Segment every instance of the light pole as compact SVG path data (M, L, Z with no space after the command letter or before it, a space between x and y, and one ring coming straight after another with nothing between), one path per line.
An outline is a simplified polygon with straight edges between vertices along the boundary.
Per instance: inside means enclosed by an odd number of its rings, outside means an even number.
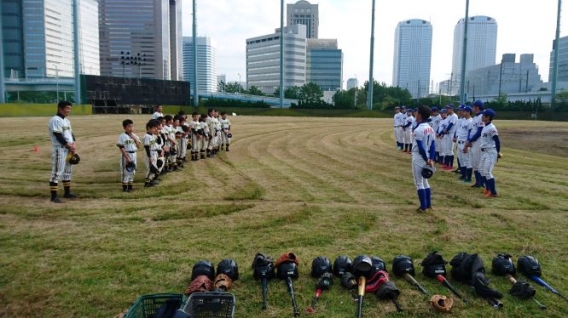
M358 85L358 81L357 76L358 75L354 74L357 85L353 88L355 88L354 91L354 106L356 109L357 105L357 99Z
M372 18L371 29L370 52L370 63L369 72L368 95L368 106L371 111L373 108L373 90L374 86L373 73L374 49L374 36L375 14L375 0L373 0L372 3Z
M554 56L553 73L552 77L551 98L551 107L553 108L555 107L556 99L557 77L558 71L559 47L560 28L561 16L561 6L562 1L558 0L557 19L556 32L554 44Z
M2 35L3 37L3 33L0 26L0 103L4 103L6 102L5 98L5 87L4 80L5 82L4 75L4 63L3 42ZM2 16L2 5L0 5L0 16Z
M238 74L239 78L238 89L238 93L241 94L241 82L242 82L241 78L241 74L239 72Z
M465 102L465 98L464 89L466 75L467 51L467 40L469 13L469 0L466 0L466 10L464 22L463 44L462 61L460 79L460 98L462 103Z
M56 71L56 93L57 95L56 100L59 101L59 81L58 70L58 66L56 63L55 67Z

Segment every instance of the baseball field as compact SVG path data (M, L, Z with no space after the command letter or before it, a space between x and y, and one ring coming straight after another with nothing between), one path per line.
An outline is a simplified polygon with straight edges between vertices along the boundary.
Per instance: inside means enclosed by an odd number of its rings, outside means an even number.
M504 294L502 310L492 308L464 284L450 280L471 302L455 301L451 317L568 317L568 302L532 282L538 300L549 308L542 312L533 300L521 301L507 294L511 285L506 278L491 274L491 259L498 253L510 253L514 260L523 255L534 255L541 263L543 280L568 295L568 122L494 121L500 132L504 156L494 170L500 197L488 199L480 191L458 181L456 174L439 170L431 180L434 210L424 214L415 213L418 203L410 168L410 155L395 151L391 119L341 118L231 117L233 138L231 151L214 158L187 163L183 171L166 174L156 188L143 188L144 168L140 151L134 193L122 193L118 167L119 152L115 144L124 116L70 116L81 161L74 169L72 190L80 199L57 204L49 202L50 140L47 134L48 117L0 118L0 167L0 317L112 317L131 305L139 295L163 292L181 293L187 287L193 263L204 258L216 264L225 257L237 260L241 277L231 289L237 300L235 317L292 317L292 306L283 281L273 280L268 286L268 310L261 311L261 284L253 279L250 266L256 252L277 256L291 250L298 255L300 276L293 285L302 316L314 296L315 279L309 277L312 258L322 255L332 259L344 253L353 258L360 254L380 256L390 270L394 256L404 253L414 258L418 281L432 294L451 295L439 282L421 275L419 261L435 249L449 261L457 252L480 253L493 286ZM437 315L425 296L404 280L391 275L401 292L399 299L405 312L398 314L392 303L378 300L372 293L364 297L363 317L405 316L422 317ZM330 291L324 292L312 317L354 317L357 306L336 278ZM142 137L148 115L134 115L135 132Z

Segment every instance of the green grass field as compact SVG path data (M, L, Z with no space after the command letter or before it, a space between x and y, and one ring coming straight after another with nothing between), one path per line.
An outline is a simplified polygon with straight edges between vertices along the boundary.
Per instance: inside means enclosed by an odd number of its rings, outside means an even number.
M261 311L261 283L254 281L250 267L254 254L261 251L275 257L290 250L300 257L300 277L294 284L297 301L303 316L314 294L315 280L309 277L312 258L323 254L332 260L342 253L353 258L361 253L382 257L390 271L393 257L401 253L413 257L417 271L422 270L418 264L429 251L438 250L448 261L458 252L480 253L489 273L493 256L500 252L510 252L515 258L529 253L540 260L545 281L568 295L568 159L568 122L494 121L501 132L504 156L495 168L499 198L487 199L478 191L457 181L455 174L439 171L432 180L434 212L416 214L418 202L410 170L410 156L396 151L390 119L346 118L232 117L234 139L230 153L222 153L216 158L187 164L183 172L167 174L158 188L142 189L144 169L138 170L134 193L122 193L118 168L119 152L115 145L124 116L70 116L82 161L74 170L74 190L81 198L58 205L49 202L50 141L47 135L47 117L0 118L1 172L0 183L0 317L111 317L128 307L139 295L163 292L181 293L187 286L193 263L204 258L216 263L227 257L238 261L241 277L232 290L237 299L236 317L292 317L292 310L284 281L272 281L269 285L267 311ZM568 303L535 284L538 299L549 307L544 313L531 301L520 301L506 294L502 311L493 309L464 284L452 282L471 302L470 306L456 300L451 317L568 317ZM404 316L421 317L437 315L425 297L403 279L392 277L402 293L399 299L405 311L398 315L392 303L379 301L372 293L365 297L364 317ZM333 289L323 294L312 317L355 317L356 305L335 278ZM416 277L431 294L450 294L442 285L417 273ZM511 286L506 279L487 273L494 286L505 294ZM141 137L148 116L131 116Z

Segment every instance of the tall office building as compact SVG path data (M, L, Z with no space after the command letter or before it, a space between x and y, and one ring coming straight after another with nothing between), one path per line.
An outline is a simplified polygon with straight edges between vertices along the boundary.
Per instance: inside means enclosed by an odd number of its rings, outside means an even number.
M487 67L495 64L497 39L497 23L495 19L487 16L474 16L469 18L467 39L466 74L472 70ZM460 90L460 82L462 65L463 37L465 24L463 18L458 21L454 31L453 56L452 64L451 85L452 95L458 94Z
M246 42L246 68L247 83L248 87L255 86L259 88L264 94L273 94L275 90L280 86L280 29L276 29L275 33L247 39ZM294 86L301 86L305 84L306 78L306 26L300 24L289 26L284 28L284 77L284 89Z
M349 90L353 88L358 88L359 85L358 80L357 78L350 78L347 80L346 89Z
M305 37L308 38L318 38L319 19L318 6L317 4L310 4L308 1L302 0L292 4L287 4L287 26L289 26L301 24L306 26Z
M73 11L72 0L2 0L2 24L5 61L5 74L10 77L15 78L74 77L74 47L73 24ZM98 7L97 0L81 0L79 10L79 50L81 73L98 75L100 70L99 62L98 31Z
M559 38L559 61L558 66L557 81L562 82L568 82L568 36L563 37ZM549 82L553 81L554 54L554 45L555 40L553 40L553 44L552 49L550 54L549 75Z
M106 76L131 77L138 77L171 80L181 80L183 68L180 57L180 49L182 44L181 33L181 0L99 0L99 7L100 51L101 75Z
M218 88L216 56L216 47L209 37L197 37L197 82L198 92L216 92ZM194 67L193 58L193 37L183 37L183 81L193 82Z
M316 83L323 91L336 91L342 88L343 54L341 49L338 49L337 39L307 39L306 66L306 83Z
M428 21L417 19L411 19L399 23L396 28L395 37L393 71L393 86L397 86L402 88L406 88L414 98L421 98L425 97L429 94L432 47L432 25Z

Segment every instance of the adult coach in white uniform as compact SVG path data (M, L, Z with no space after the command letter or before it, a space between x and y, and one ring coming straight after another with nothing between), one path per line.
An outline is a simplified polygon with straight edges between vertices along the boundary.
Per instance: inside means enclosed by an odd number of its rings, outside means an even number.
M402 150L402 136L399 124L400 107L396 105L395 109L395 113L393 117L393 125L395 137L396 140L397 150Z
M151 117L151 119L157 119L164 116L162 112L162 107L161 105L157 105L155 108L155 111Z
M67 159L68 154L76 151L75 137L73 134L70 122L67 118L70 114L72 109L72 104L67 101L60 101L58 104L58 110L57 114L51 118L48 124L48 129L50 137L52 141L51 166L50 188L51 198L51 202L58 203L62 202L57 195L59 180L62 178L64 187L64 198L74 199L76 196L70 192L70 187L72 170L72 166Z

